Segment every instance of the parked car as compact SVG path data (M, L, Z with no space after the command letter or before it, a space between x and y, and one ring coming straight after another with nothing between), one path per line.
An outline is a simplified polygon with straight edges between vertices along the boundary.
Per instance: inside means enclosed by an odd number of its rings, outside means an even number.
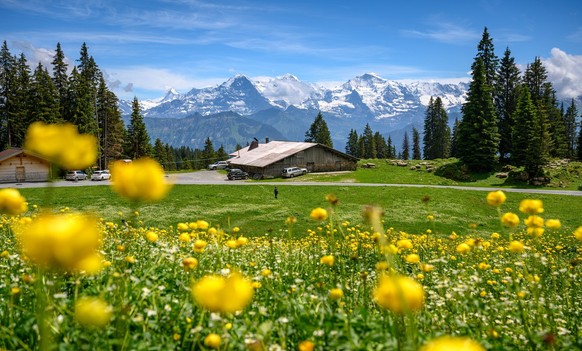
M66 173L65 179L68 180L78 181L79 180L86 180L87 178L87 174L82 171L77 170L75 171L70 171Z
M284 168L282 172L282 176L287 178L291 178L297 176L304 175L308 173L308 170L305 168L294 167L290 167L288 168Z
M226 169L229 167L229 163L226 161L219 161L209 165L208 168L209 170L213 170Z
M95 171L91 176L91 180L93 181L104 180L109 180L111 177L111 175L109 171L107 170L97 170L99 171Z
M248 179L249 176L247 172L245 172L240 169L230 169L227 175L228 180L244 179Z

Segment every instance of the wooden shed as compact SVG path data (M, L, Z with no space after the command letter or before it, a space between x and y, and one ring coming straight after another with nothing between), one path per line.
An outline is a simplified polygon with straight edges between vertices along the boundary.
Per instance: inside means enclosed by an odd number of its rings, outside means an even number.
M346 154L334 149L318 143L302 142L271 141L260 145L256 140L249 146L231 154L232 158L229 161L231 168L239 168L249 173L250 176L256 179L278 177L282 176L282 169L289 167L298 167L307 168L309 172L353 171L357 168L357 158Z
M0 182L7 183L46 181L50 178L51 167L50 162L40 157L27 152L20 148L10 148L0 152Z

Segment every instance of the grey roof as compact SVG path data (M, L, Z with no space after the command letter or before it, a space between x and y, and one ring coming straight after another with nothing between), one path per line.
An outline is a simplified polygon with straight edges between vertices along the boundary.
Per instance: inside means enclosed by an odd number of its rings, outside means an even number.
M0 152L0 162L4 161L12 157L22 154L30 155L41 159L47 161L49 161L47 159L41 156L23 149L15 147L11 147L11 148L4 150Z
M317 143L302 142L270 141L269 143L263 144L259 144L259 146L249 151L247 147L232 153L229 155L234 156L228 161L233 165L242 165L262 168L283 159L296 153L318 145Z

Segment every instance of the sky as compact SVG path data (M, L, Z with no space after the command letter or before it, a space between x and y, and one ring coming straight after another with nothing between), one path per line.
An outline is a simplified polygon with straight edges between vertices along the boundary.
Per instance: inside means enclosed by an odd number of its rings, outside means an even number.
M564 98L582 96L582 0L464 0L460 1L408 0L401 1L285 0L218 0L210 1L188 0L121 1L111 0L0 0L0 40L5 40L12 55L23 53L34 68L40 62L49 68L57 43L60 43L70 65L75 65L84 41L112 90L122 99L131 99L135 96L142 100L160 97L171 87L184 94L191 89L217 85L239 73L251 78L262 76L276 77L289 73L303 81L333 87L365 73L375 73L386 79L452 81L467 80L483 31L487 27L494 44L496 54L501 57L508 46L521 69L540 56L559 95Z

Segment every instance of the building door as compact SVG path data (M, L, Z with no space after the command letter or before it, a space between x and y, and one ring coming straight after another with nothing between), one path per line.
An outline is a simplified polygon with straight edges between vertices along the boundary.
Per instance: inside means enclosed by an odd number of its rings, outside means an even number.
M17 182L24 182L26 178L25 169L25 167L21 166L17 166L16 169L15 177Z

